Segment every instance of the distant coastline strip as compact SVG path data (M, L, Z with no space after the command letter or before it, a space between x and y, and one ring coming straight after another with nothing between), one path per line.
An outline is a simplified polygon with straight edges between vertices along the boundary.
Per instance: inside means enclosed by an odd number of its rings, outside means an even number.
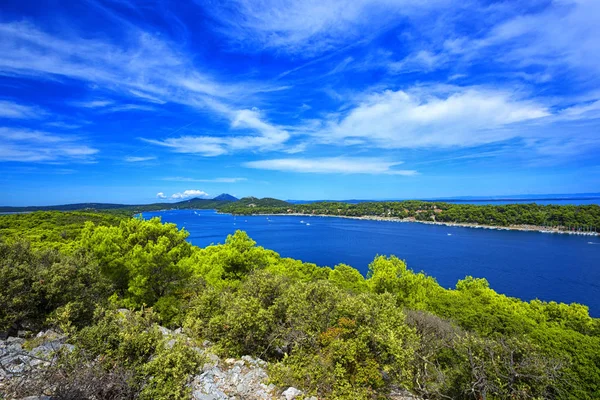
M258 213L250 215L257 216L295 216L318 217L327 217L386 222L413 223L418 223L432 225L437 225L455 227L461 227L479 229L500 230L521 231L560 234L600 237L600 233L596 232L571 230L561 230L557 228L553 228L541 226L529 225L516 225L502 226L486 225L471 223L443 222L437 221L424 221L411 218L382 217L378 216L352 216L338 215L318 214L296 213ZM236 214L224 212L218 212L224 214L236 215Z

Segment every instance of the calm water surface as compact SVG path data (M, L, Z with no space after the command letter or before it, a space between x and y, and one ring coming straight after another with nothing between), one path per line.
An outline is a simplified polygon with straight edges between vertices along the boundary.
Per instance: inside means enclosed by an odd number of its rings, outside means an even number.
M537 298L569 303L576 302L588 305L593 316L600 317L600 238L530 232L501 231L394 222L368 221L327 217L274 216L235 216L218 214L213 210L178 210L142 214L144 218L160 216L164 222L172 222L190 232L189 241L200 247L223 242L227 235L238 229L246 231L259 245L276 251L282 255L325 266L333 266L339 263L346 263L366 274L369 264L377 254L395 255L407 261L409 268L434 276L443 287L453 287L458 280L466 276L485 277L496 291L526 300Z

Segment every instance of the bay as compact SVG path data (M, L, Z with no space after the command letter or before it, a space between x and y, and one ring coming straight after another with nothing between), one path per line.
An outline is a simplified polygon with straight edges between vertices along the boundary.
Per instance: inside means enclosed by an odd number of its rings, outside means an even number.
M277 252L285 257L290 257L324 266L333 266L340 263L350 264L366 276L369 264L377 254L395 255L407 262L409 268L432 275L443 287L454 287L457 281L468 275L486 278L497 292L527 300L536 299L569 303L575 302L587 305L592 316L600 317L600 237L480 229L411 223L359 220L333 217L283 216L235 216L217 213L213 210L173 210L169 211L142 213L145 219L157 216L164 222L174 223L190 232L188 240L193 244L201 247L224 242L227 236L239 229L246 231L259 245Z

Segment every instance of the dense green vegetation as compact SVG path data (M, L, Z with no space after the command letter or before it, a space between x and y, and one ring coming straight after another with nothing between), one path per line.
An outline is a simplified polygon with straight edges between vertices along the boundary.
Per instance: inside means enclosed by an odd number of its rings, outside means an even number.
M395 389L404 389L428 399L594 399L600 394L600 320L591 318L585 305L535 301L525 302L496 293L484 279L467 277L451 289L443 289L432 277L411 271L400 258L379 256L371 263L367 278L343 263L331 269L283 257L259 246L240 230L228 237L225 244L199 248L186 243L187 232L154 219L148 221L105 214L45 212L0 217L0 331L37 330L49 327L67 332L76 350L61 357L59 391L84 379L96 379L120 392L122 398L177 399L189 396L185 385L190 374L202 365L202 359L185 340L167 344L157 332L158 324L173 328L181 326L191 342L211 341L215 352L228 356L252 355L267 360L272 381L282 387L293 385L324 399L361 399L382 398ZM99 370L89 371L89 360L99 360Z
M367 202L355 204L336 202L322 202L306 204L260 205L253 207L239 201L223 205L219 211L237 214L277 214L294 213L322 215L390 217L397 218L413 218L419 221L429 221L463 223L497 226L526 225L600 231L600 205L548 205L526 204L488 205L454 204L450 203L415 201L389 202Z

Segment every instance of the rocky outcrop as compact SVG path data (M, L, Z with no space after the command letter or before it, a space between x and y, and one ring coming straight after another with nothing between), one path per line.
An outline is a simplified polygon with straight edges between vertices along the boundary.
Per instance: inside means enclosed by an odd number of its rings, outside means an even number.
M315 397L308 397L302 390L292 387L282 390L269 382L266 362L258 358L244 356L239 359L222 359L210 351L210 343L206 342L201 346L193 349L204 355L207 360L199 372L191 377L189 385L192 399L197 400L299 400L319 400ZM53 361L58 351L73 351L73 346L66 343L66 337L53 331L45 331L30 339L11 337L0 341L0 393L4 393L3 389L8 382L18 380L23 384L41 374ZM167 346L174 344L176 338L187 338L180 329L173 331L159 326L160 332L168 339ZM416 400L407 393L398 392L389 398L400 400ZM42 395L22 398L21 400L52 400L52 396Z
M245 356L240 360L232 359L220 360L216 355L211 355L209 362L205 364L202 373L195 376L191 384L193 399L198 400L219 400L234 399L263 400L277 398L275 385L268 384L268 376L265 369L266 365L264 361Z
M307 400L318 400L314 397L301 397L304 392L292 387L286 389L283 393L270 382L267 371L267 362L250 356L244 356L239 359L230 358L223 360L209 350L211 343L205 341L202 346L193 348L206 357L207 361L197 375L193 376L189 385L193 400L272 400L290 400L303 398ZM180 329L172 331L162 327L158 328L164 336L173 338L169 343L173 342L176 336L185 337Z
M3 393L3 388L7 385L9 381L20 378L27 379L32 378L38 373L51 364L56 354L60 350L73 351L73 346L65 343L66 337L50 330L39 333L33 338L27 340L19 337L9 337L4 340L0 340L0 393ZM35 396L30 399L38 398L41 399L46 398L51 399L47 396L35 397Z

